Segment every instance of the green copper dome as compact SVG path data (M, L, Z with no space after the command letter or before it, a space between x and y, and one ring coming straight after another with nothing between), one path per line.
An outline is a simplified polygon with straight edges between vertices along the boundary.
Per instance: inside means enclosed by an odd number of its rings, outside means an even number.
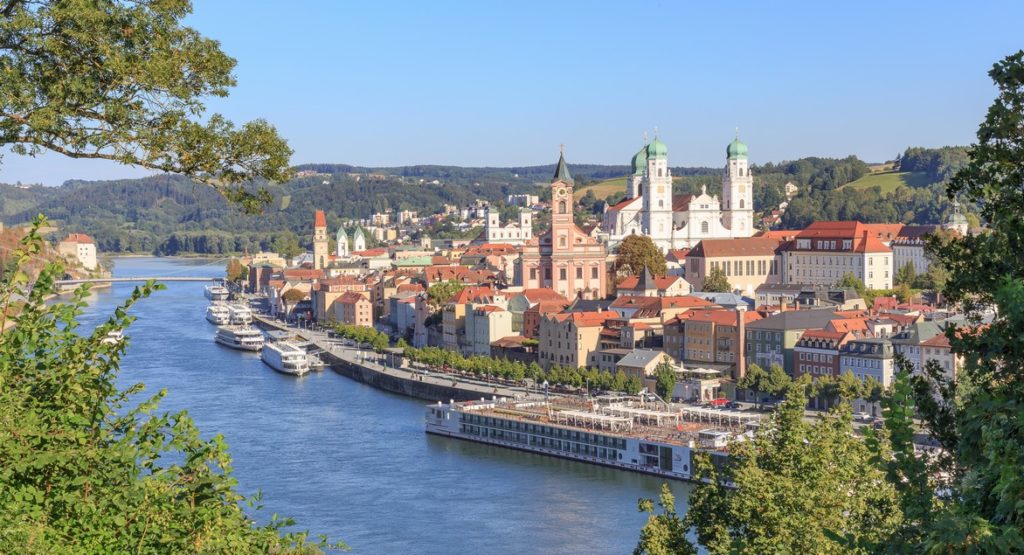
M647 159L656 159L667 158L667 146L656 138L646 147Z
M632 159L632 170L634 175L641 175L645 172L647 163L647 147L644 147L637 152Z
M746 145L737 138L736 138L727 146L727 155L728 159L732 159L747 158L748 154L748 149Z

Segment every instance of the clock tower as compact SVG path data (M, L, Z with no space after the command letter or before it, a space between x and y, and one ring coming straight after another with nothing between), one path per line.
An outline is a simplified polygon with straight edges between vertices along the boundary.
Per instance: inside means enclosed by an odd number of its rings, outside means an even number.
M564 146L551 183L552 205L552 251L557 252L564 252L571 246L570 237L575 226L573 214L574 203L573 194L574 183L564 159Z

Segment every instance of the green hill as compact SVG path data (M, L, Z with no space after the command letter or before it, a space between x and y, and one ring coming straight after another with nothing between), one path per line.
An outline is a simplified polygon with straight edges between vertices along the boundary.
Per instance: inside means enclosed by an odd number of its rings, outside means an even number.
M910 172L882 171L866 175L841 187L861 190L879 187L882 193L888 193L905 186L915 188L923 187L935 182L926 172Z

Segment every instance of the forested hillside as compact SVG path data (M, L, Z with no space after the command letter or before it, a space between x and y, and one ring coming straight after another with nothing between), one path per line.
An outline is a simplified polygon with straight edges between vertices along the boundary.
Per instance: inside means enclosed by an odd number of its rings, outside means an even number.
M466 168L450 166L414 166L390 168L365 168L335 164L308 164L296 168L303 176L270 188L275 199L261 216L245 215L210 188L170 174L140 179L90 182L72 180L57 188L0 185L0 213L8 224L26 223L40 211L65 230L92 234L103 252L178 254L189 253L218 254L269 249L278 238L305 243L311 231L311 214L317 208L325 209L332 230L346 221L364 218L375 212L411 209L426 215L440 210L443 204L464 205L481 198L502 207L507 194L528 192L544 196L554 165L505 168ZM869 222L933 223L943 221L951 209L944 193L945 180L967 160L964 147L947 147L940 149L910 148L898 158L895 169L918 177L913 186L901 186L887 193L875 188L843 187L872 172L867 164L853 156L841 159L811 158L753 166L755 208L768 211L784 200L783 185L791 181L801 189L783 218L784 227L797 228L819 219L857 219ZM705 185L711 194L721 194L721 168L672 168L677 193L696 193ZM627 166L580 165L572 167L578 186L624 176ZM614 202L623 196L620 191L603 199L588 195L580 199L586 211L600 212L605 202Z
M853 219L871 223L888 222L899 222L911 224L932 224L946 221L954 208L946 195L947 180L967 162L967 147L948 147L929 149L909 148L898 157L891 172L898 172L913 179L904 179L896 188L868 187L842 187L845 183L838 179L830 183L826 181L811 181L809 187L802 187L800 195L793 199L781 221L784 228L800 228L816 220L840 220ZM974 225L978 224L972 208L964 205L963 209Z

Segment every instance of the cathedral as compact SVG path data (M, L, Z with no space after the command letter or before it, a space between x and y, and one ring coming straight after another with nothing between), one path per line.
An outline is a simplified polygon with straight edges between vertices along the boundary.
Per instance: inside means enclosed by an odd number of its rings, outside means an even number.
M613 249L629 234L648 235L662 251L692 247L704 239L736 238L751 237L753 232L752 177L748 166L747 147L738 137L727 146L727 158L722 180L722 199L708 194L703 186L700 195L673 195L671 172L668 165L666 145L656 138L633 156L631 164L631 174L627 178L626 199L606 209L601 226L601 233Z

